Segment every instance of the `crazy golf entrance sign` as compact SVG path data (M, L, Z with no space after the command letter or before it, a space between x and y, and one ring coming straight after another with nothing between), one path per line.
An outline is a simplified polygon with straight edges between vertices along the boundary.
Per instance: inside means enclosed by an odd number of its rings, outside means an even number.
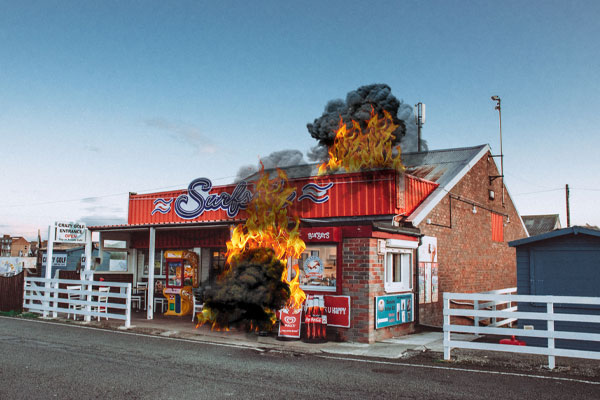
M74 243L85 244L86 240L86 232L87 228L85 223L79 222L55 222L54 228L55 230L55 237L54 242L69 243Z
M86 254L91 253L91 248L90 243L87 243L88 230L85 223L79 222L64 222L56 221L53 226L49 226L48 240L47 259L50 261L48 266L46 267L45 278L50 280L51 276L53 263L53 243L59 243L86 244Z

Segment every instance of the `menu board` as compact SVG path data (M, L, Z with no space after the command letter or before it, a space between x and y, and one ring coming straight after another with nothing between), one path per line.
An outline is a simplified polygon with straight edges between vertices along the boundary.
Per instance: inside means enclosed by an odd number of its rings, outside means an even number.
M375 299L375 319L375 329L408 323L415 321L413 310L414 301L412 292L406 294L383 296L377 296Z

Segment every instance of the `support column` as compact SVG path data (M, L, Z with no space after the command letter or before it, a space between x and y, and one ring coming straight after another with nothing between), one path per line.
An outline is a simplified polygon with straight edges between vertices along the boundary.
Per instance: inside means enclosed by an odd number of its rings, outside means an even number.
M93 280L93 275L89 272L91 271L92 245L92 234L90 230L86 228L85 239L86 239L85 250L85 255L86 259L85 263L84 272L81 277L86 280ZM93 289L93 285L91 284L86 285L86 290L90 293ZM87 304L85 308L88 313L91 312L91 305ZM88 314L89 315L85 315L85 321L90 322L92 317ZM92 295L88 293L87 298L88 303L92 301Z
M55 237L55 227L52 225L50 225L48 230L47 253L46 258L46 262L45 279L50 280L52 277L52 266L53 248L53 244ZM51 286L50 282L47 281L45 284L46 289L45 293L46 301L44 302L44 306L43 317L48 317L48 309L50 304L49 300L50 296L49 290Z
M93 249L92 240L92 232L88 229L86 229L86 234L85 255L86 260L85 263L84 270L87 272L91 270L92 256Z
M153 317L154 297L154 275L155 253L155 240L156 230L154 227L150 227L149 232L149 257L148 264L149 262L148 271L147 304L147 319L152 321Z

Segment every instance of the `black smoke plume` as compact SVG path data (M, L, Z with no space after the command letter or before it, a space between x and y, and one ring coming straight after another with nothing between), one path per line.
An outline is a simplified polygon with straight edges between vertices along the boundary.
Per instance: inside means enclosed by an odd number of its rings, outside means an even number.
M304 159L303 153L298 150L282 150L280 151L276 151L265 157L260 158L260 161L258 165L246 165L239 168L235 181L237 182L246 178L256 173L260 170L260 163L262 163L266 171L277 167L279 168L283 168L291 166L306 165L306 161Z
M371 116L371 111L374 110L378 115L383 116L383 110L387 111L392 116L394 123L399 126L394 132L395 139L393 145L407 141L407 147L414 147L414 151L417 151L416 141L416 127L410 125L415 125L411 107L397 99L391 92L391 88L386 84L369 84L349 92L346 96L345 101L341 99L331 100L327 103L322 116L307 124L307 128L312 137L318 140L319 144L308 152L308 159L315 161L322 161L328 157L327 149L333 144L336 132L339 128L340 116L345 124L349 124L353 120L359 122L362 128L366 128L366 123ZM410 134L414 134L415 138L404 139L407 133L407 126L410 126ZM403 151L413 151L413 149L403 147Z
M232 260L233 268L221 279L217 283L214 289L207 291L205 303L205 307L212 313L214 322L221 327L236 327L248 330L254 329L269 330L273 327L274 313L285 306L290 296L289 285L281 280L282 275L285 267L281 261L277 259L273 250L266 248L257 248L248 250L240 254L239 259Z

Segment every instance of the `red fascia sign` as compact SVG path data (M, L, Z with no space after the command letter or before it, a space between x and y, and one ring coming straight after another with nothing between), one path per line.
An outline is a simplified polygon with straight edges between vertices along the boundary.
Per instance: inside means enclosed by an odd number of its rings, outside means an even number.
M341 241L341 231L339 227L323 227L319 228L300 228L300 236L303 241L308 242L337 242Z
M302 308L297 309L291 308L285 308L279 311L279 316L280 320L279 327L279 336L281 337L300 338L301 324Z
M344 296L324 295L325 310L327 317L327 326L350 328L350 296Z

